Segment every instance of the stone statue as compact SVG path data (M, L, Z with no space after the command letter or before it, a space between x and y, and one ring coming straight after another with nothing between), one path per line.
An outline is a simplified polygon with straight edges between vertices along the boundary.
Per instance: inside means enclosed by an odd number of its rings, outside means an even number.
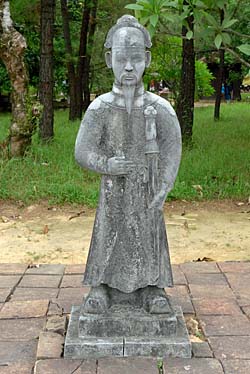
M149 312L158 313L169 308L163 288L172 285L172 276L162 209L167 193L171 190L177 174L181 152L181 137L179 125L174 111L169 103L155 94L144 91L142 79L145 68L150 65L151 55L147 48L151 47L150 37L146 29L142 27L133 16L123 16L109 32L105 45L110 51L106 53L107 66L113 70L115 79L112 91L95 99L89 107L84 117L76 142L76 159L81 166L93 170L102 174L100 197L86 269L84 283L93 287L84 305L85 312L94 313L102 313L109 305L109 289L116 289L124 293L131 293L141 288ZM148 130L156 133L158 169L154 170L157 183L154 194L150 194L149 177L149 161L153 154L146 150L147 144L154 141L146 138L145 117L150 116L150 108L153 115L154 129Z
M84 284L92 287L80 311L80 335L84 337L90 333L91 328L86 326L94 321L99 327L93 330L98 337L101 333L101 326L107 324L107 319L101 317L108 315L109 321L108 330L113 321L112 312L117 304L121 304L134 307L146 314L147 321L158 316L166 316L175 313L163 288L173 285L172 275L163 212L163 206L168 192L172 189L178 170L181 154L181 134L179 124L175 113L168 101L152 93L145 91L142 79L144 71L150 64L151 58L150 50L151 42L149 32L133 17L125 14L108 33L105 45L109 50L106 54L106 65L113 70L115 79L111 92L101 95L93 101L86 112L77 137L75 152L76 160L81 166L102 174L100 196L84 278ZM124 327L119 316L115 329L120 326L117 334L135 333L132 328ZM113 336L115 331L104 332L102 336ZM146 334L145 318L141 330Z

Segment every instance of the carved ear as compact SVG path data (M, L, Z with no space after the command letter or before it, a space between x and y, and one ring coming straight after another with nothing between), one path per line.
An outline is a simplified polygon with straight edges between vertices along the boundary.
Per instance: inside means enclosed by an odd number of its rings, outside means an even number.
M110 51L109 51L105 53L105 56L106 64L108 68L112 68L112 56Z
M150 66L151 60L151 52L150 51L146 51L145 54L145 62L146 68Z

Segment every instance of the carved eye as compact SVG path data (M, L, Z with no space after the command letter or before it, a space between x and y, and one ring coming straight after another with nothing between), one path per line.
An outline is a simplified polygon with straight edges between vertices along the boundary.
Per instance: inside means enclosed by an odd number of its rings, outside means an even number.
M126 63L126 57L123 55L117 55L116 58L117 61L121 63Z

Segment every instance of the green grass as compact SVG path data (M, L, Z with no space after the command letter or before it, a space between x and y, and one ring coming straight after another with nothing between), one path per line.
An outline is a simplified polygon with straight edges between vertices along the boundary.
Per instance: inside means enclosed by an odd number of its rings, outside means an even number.
M221 114L221 119L218 123L213 121L213 107L197 108L195 112L195 122L192 149L184 149L181 166L174 190L170 193L169 198L174 199L184 199L188 200L199 199L247 198L250 193L250 112L248 103L236 103L228 105L222 105ZM66 202L93 206L97 204L100 177L94 173L81 170L76 164L74 158L74 143L80 122L70 123L67 119L67 112L57 111L55 117L55 140L47 145L40 144L35 134L32 147L24 159L0 160L0 199L7 199L20 200L27 204L42 199L48 199L50 203L62 204ZM10 116L5 114L0 114L0 141L7 135ZM200 193L193 185L200 185L202 189Z
M195 112L195 123L193 131L193 149L183 149L183 156L180 169L174 189L170 196L179 199L193 199L202 197L206 199L241 198L247 198L250 194L250 111L249 104L243 103L235 103L229 105L223 104L221 110L221 120L217 122L213 122L213 107L197 108ZM200 185L202 188L202 194L196 191L193 185Z

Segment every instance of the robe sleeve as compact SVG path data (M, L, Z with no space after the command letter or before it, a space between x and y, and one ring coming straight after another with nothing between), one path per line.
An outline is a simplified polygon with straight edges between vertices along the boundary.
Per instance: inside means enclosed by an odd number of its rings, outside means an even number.
M176 115L174 110L170 104L165 100L161 98L159 101L157 110L158 114L157 119L158 142L160 150L159 178L160 182L159 189L166 194L170 192L174 185L175 179L176 179L180 163L182 146L181 143L181 132L179 123Z
M75 150L75 156L76 160L81 167L89 169L103 174L107 173L107 158L102 150L101 144L103 133L103 129L102 110L100 107L100 103L98 97L89 107L85 114L83 119L76 139Z

